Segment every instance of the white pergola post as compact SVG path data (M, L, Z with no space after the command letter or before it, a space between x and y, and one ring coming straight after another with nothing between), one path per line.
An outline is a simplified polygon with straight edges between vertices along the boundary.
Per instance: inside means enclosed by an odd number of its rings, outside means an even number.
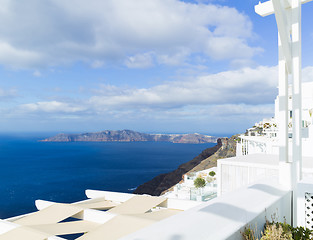
M293 69L292 74L292 135L293 133L292 143L293 161L294 165L293 178L297 182L293 182L293 225L296 226L298 225L298 194L297 184L302 178L302 140L301 136L302 120L302 96L301 61L301 2L298 0L292 0L291 4L292 10L292 51L292 65Z
M271 0L263 3L259 2L255 7L255 12L263 17L268 15L275 14L277 24L279 39L279 112L278 116L279 136L279 157L280 161L279 168L279 179L280 183L286 186L293 191L293 225L297 227L297 184L302 178L302 141L301 137L302 119L302 105L301 101L302 97L301 90L301 5L312 0ZM288 80L290 74L292 81L292 158L288 156L289 151L288 144L288 127L289 119L288 112Z
M292 0L291 4L292 12L292 23L291 21L292 29L292 69L293 67L292 76L292 132L293 136L292 140L293 144L292 150L293 154L293 162L295 163L296 175L296 180L299 181L302 179L302 140L301 136L302 120L302 95L301 64L301 0Z
M288 72L285 58L284 57L281 42L279 35L278 34L279 58L279 64L278 66L279 70L278 89L279 105L278 122L277 120L279 130L278 134L279 144L279 182L286 187L291 190L292 188L292 184L293 180L292 175L292 162L288 155L289 153L288 127L289 121L288 86Z

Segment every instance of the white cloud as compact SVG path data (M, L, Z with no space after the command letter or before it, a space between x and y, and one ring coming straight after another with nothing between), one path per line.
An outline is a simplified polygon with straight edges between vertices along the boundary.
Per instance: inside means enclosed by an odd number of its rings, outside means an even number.
M219 6L211 3L198 5L175 0L151 0L147 1L129 0L92 0L88 1L82 0L50 0L46 1L36 0L30 0L26 2L15 0L1 1L0 16L0 64L10 67L19 68L38 68L44 66L52 66L79 61L87 62L94 67L100 67L107 63L126 63L130 67L146 67L158 63L176 65L185 61L192 54L200 54L205 53L204 57L219 59L250 58L258 52L258 48L250 47L247 40L253 35L251 22L248 17L233 8ZM154 52L154 58L148 53Z
M55 100L50 95L50 99L21 105L14 110L12 108L5 110L0 108L1 116L6 119L32 119L37 122L41 119L61 121L75 121L82 123L98 122L99 128L103 127L103 123L114 123L115 128L122 126L145 126L148 130L151 125L182 128L197 129L198 125L203 129L211 128L213 132L228 129L234 131L240 128L246 128L265 117L272 117L274 113L274 100L277 94L277 67L260 66L255 68L246 68L201 76L191 80L184 80L164 83L148 88L132 88L109 85L100 85L97 89L89 91L91 95L88 99L84 97L62 98ZM313 67L305 67L303 71L303 81L310 81L313 76ZM7 95L9 91L0 89L0 98ZM213 124L220 125L214 129Z
M33 103L20 105L18 111L24 114L58 114L58 116L80 116L81 118L90 117L103 117L115 119L168 119L190 119L194 118L201 119L217 118L217 117L225 119L231 117L252 119L256 120L273 116L274 112L274 100L277 94L277 86L278 82L277 77L277 67L260 66L255 68L246 68L201 76L191 80L185 80L169 82L161 84L148 88L136 88L122 87L111 85L101 85L96 89L90 91L91 96L87 99L68 99L49 101L40 101ZM312 79L313 75L313 67L307 67L303 69L303 80L308 81ZM0 89L0 97L4 96L8 93Z
M38 64L40 64L40 60L41 58L40 53L37 52L31 49L29 49L17 48L13 46L6 42L3 42L0 36L0 63L12 68L19 68L32 67Z
M75 119L83 121L101 121L118 122L127 119L127 121L162 121L160 122L187 121L201 122L204 124L220 119L222 121L229 121L229 119L241 119L245 122L247 121L254 122L265 117L272 117L274 110L273 104L277 93L277 67L269 67L261 66L256 68L244 68L240 70L227 71L198 77L192 80L184 80L164 83L148 88L133 88L110 85L100 85L99 88L89 91L91 95L89 99L81 98L61 98L53 100L43 100L26 104L22 104L14 110L10 111L11 116L19 116L42 119Z
M217 117L221 116L225 117L232 116L232 117L237 116L247 116L249 115L254 116L256 115L262 118L266 116L273 116L274 114L274 104L262 104L258 105L240 104L225 104L223 105L215 105L210 108L210 112L209 113L212 117L216 116Z
M149 88L132 88L109 85L100 85L97 89L89 90L90 97L86 99L86 95L80 99L76 96L75 98L58 98L59 100L45 100L21 105L13 111L9 111L11 118L25 117L31 119L58 119L58 121L69 119L82 122L94 122L105 123L123 124L145 125L151 123L175 126L175 123L191 125L196 129L194 125L199 123L202 129L215 123L222 124L230 129L236 126L246 128L265 117L272 117L274 113L274 100L277 94L277 67L260 66L255 68L245 68L200 76L192 80L184 80L162 83ZM305 67L303 71L303 80L307 81L313 77L313 67ZM1 112L4 117L9 115L2 111ZM4 94L0 90L0 96Z
M184 62L190 54L190 49L185 48L181 48L173 53L161 54L160 53L157 57L157 61L159 64L170 65L176 66Z
M133 56L127 58L126 63L125 63L127 67L132 68L147 68L153 66L153 60L152 53L146 53L142 54L137 54Z
M244 39L235 38L231 37L217 37L213 38L210 38L208 42L207 43L207 47L206 51L208 55L209 55L213 58L220 60L225 59L237 59L244 58L248 59L250 58L257 53L262 51L262 49L258 48L253 48L248 46Z
M67 103L55 101L52 101L48 102L40 102L34 103L24 104L20 106L20 111L32 113L30 112L36 112L55 113L74 113L81 112L85 110L86 110L85 107Z
M4 89L0 88L0 100L12 99L10 98L15 97L17 96L17 90L13 88L9 89Z
M90 98L89 104L96 106L100 109L103 107L132 108L143 108L147 107L158 108L178 108L189 105L205 105L228 104L246 104L253 105L273 103L277 93L276 87L277 85L277 67L259 67L257 68L244 68L240 70L222 72L216 74L212 74L196 78L192 81L177 81L155 86L150 88L132 89L119 89L113 88L115 91L105 91L101 94Z
M92 68L100 68L104 66L105 65L104 61L96 60L91 63Z

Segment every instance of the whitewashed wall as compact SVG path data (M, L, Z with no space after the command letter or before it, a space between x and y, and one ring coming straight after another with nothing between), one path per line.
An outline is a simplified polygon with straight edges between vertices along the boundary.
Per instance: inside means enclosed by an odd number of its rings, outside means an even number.
M273 183L278 183L278 165L271 165L263 164L252 162L251 163L247 162L242 162L230 161L227 159L223 159L218 161L218 170L219 174L218 181L218 190L217 192L218 196L222 195L228 192L230 192L247 185L254 183L263 179L269 179L273 180Z
M279 186L267 183L259 183L216 198L210 201L188 210L158 222L129 235L122 238L122 240L175 240L191 239L202 240L210 239L215 240L242 240L241 230L242 232L245 226L256 226L260 232L265 223L266 219L271 219L271 216L277 215L277 221L284 221L284 217L289 224L291 217L290 207L291 203L291 192L283 189Z

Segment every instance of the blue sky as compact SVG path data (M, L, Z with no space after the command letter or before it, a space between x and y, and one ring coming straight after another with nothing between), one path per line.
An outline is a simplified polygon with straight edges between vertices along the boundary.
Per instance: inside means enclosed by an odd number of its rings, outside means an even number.
M232 0L191 1L167 0L67 0L31 0L27 1L9 0L0 0L0 132L38 132L42 131L69 132L99 131L107 129L131 129L144 132L164 132L173 133L196 132L211 134L224 134L241 132L263 118L274 116L274 102L277 92L277 30L274 16L260 17L254 11L255 0L236 1ZM313 32L312 23L313 1L303 5L302 33L303 47L303 81L311 81L313 74Z

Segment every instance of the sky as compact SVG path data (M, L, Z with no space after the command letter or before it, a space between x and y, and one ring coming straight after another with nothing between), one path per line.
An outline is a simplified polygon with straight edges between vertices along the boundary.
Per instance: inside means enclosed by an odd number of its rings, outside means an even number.
M261 17L254 12L254 7L260 0L87 0L30 0L26 1L10 0L0 0L0 132L84 132L125 129L154 133L191 133L195 132L216 135L240 133L262 119L274 116L274 100L277 94L277 29L274 15ZM303 5L302 16L303 81L313 81L313 26L313 1Z

